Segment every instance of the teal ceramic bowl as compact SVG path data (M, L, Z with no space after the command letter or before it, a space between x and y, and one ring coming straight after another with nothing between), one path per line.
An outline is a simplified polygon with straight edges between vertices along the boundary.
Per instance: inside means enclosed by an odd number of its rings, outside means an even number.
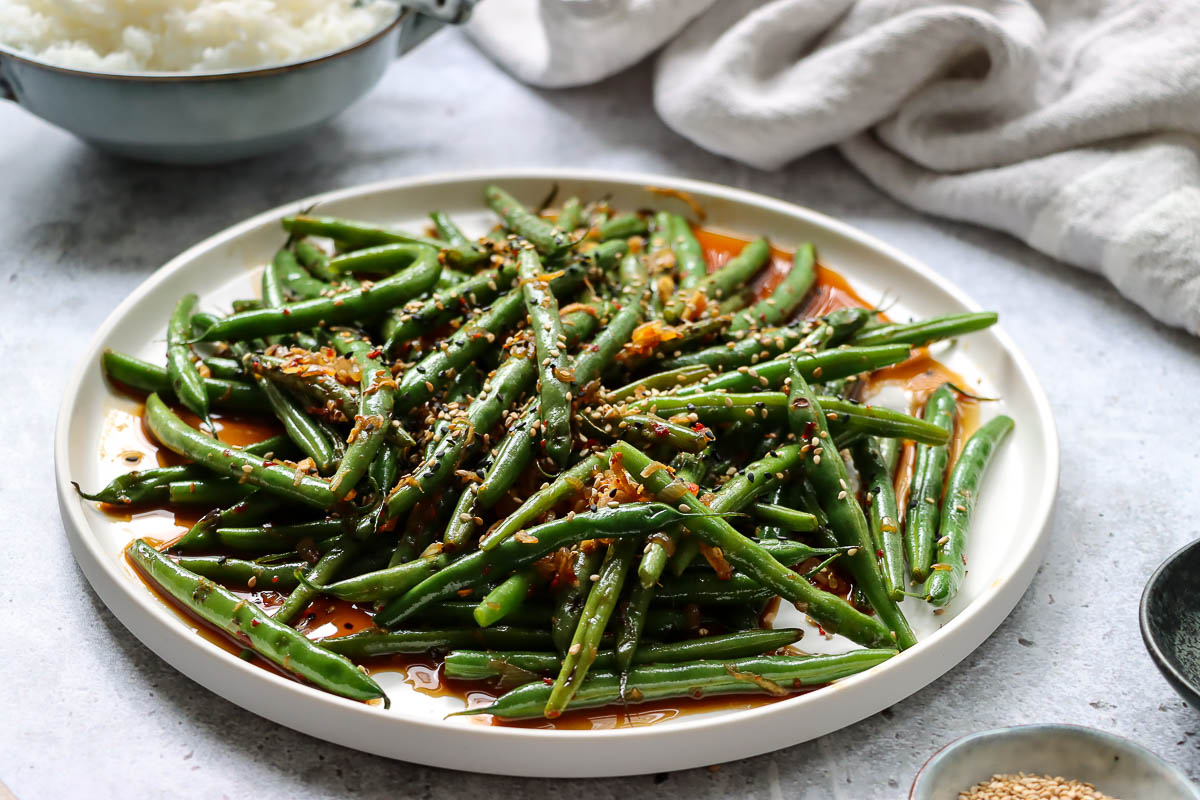
M911 800L954 800L959 793L996 774L1024 773L1055 776L1090 783L1099 791L1120 800L1200 800L1200 790L1184 774L1144 748L1118 736L1090 728L1058 724L1038 724L995 729L966 736L942 748L918 772L909 796Z
M280 149L305 137L373 88L397 55L406 53L447 22L464 22L476 0L409 0L390 25L345 49L299 62L253 70L200 73L99 73L53 66L0 46L0 96L14 100L28 111L109 153L141 160L167 163L208 164L238 160Z
M1159 669L1176 691L1195 709L1200 709L1200 540L1196 540L1168 557L1151 576L1142 595L1140 607L1140 628L1145 645Z

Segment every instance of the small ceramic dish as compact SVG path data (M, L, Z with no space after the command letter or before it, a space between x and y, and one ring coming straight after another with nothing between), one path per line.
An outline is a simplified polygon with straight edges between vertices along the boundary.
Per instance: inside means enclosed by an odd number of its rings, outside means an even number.
M1172 554L1153 573L1147 583L1140 602L1140 628L1145 645L1159 669L1179 694L1194 708L1200 708L1200 582L1195 577L1200 574L1200 538Z
M1096 790L1119 800L1200 800L1200 791L1183 773L1143 747L1118 736L1091 728L1060 724L1036 724L995 729L968 735L944 747L928 760L918 772L909 795L910 800L951 800L978 783L996 774L1019 773L1054 776L1092 784Z
M407 0L395 19L383 29L340 50L296 62L253 69L194 73L142 72L118 73L91 72L52 65L0 45L0 99L12 99L31 113L75 135L99 149L125 157L164 163L205 164L233 161L280 149L300 140L344 110L377 83L393 60L421 43L445 24L465 22L476 0Z

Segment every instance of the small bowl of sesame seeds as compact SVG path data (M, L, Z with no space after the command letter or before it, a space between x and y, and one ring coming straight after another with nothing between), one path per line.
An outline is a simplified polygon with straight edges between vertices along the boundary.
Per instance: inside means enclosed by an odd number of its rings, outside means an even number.
M919 769L909 796L911 800L1144 800L1200 800L1200 791L1183 773L1144 748L1121 737L1091 728L1060 724L1037 724L994 729L969 735L946 745Z

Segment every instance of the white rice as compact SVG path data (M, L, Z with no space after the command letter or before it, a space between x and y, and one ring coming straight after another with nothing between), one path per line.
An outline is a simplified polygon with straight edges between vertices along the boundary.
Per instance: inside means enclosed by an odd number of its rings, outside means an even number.
M0 43L46 63L96 72L198 72L256 68L287 63L339 50L385 27L398 13L395 0L284 0L0 0Z

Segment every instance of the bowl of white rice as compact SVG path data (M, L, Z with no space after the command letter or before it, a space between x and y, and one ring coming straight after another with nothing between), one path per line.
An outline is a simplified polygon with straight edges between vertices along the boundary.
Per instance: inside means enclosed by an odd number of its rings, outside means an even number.
M158 162L203 164L238 160L278 149L303 138L359 98L378 81L397 54L407 52L445 22L463 22L475 0L404 0L404 9L394 0L0 0L0 94L100 149L123 156Z

